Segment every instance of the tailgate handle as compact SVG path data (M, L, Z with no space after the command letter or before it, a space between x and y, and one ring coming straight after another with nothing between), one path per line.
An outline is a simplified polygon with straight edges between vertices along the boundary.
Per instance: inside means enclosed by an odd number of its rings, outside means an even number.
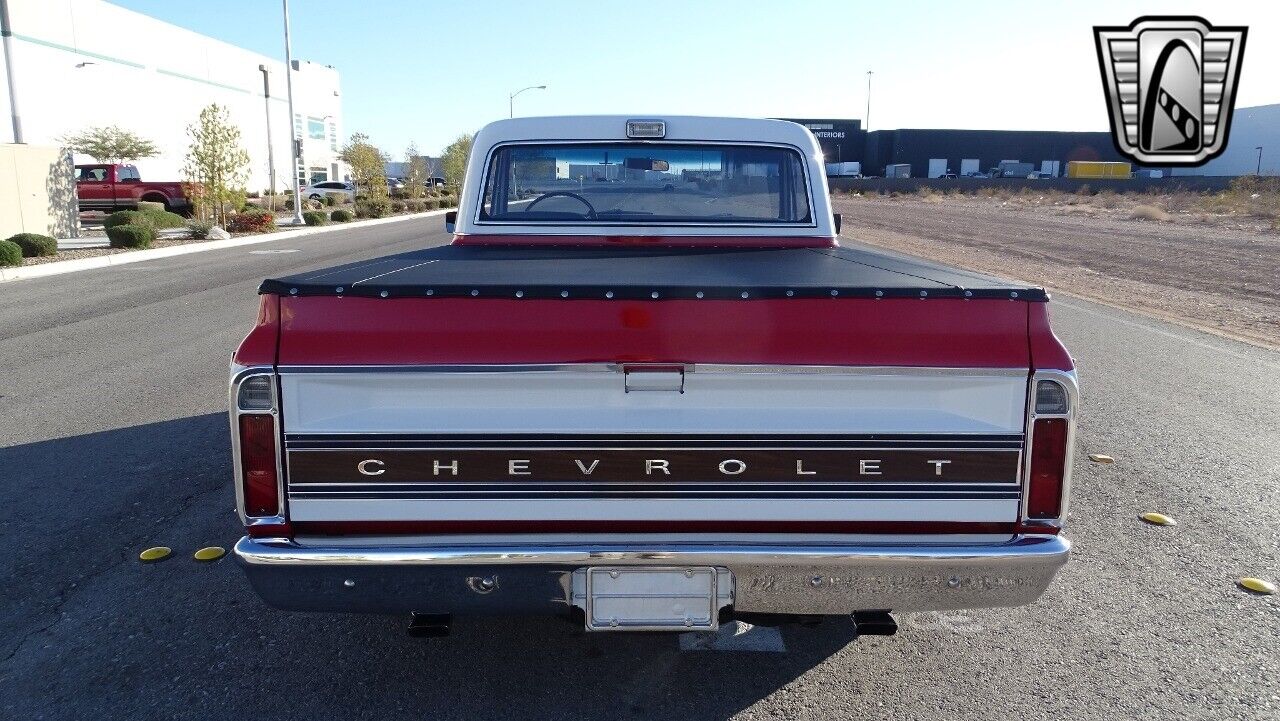
M662 391L684 393L684 369L680 367L670 366L662 367L624 367L625 392L654 391Z

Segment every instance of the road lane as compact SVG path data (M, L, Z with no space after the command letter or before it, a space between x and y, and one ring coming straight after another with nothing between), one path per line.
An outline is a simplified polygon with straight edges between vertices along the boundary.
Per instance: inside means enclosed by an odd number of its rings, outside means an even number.
M1078 543L1076 556L1041 602L1022 609L903 616L898 637L850 640L848 624L784 630L786 654L682 652L672 636L588 636L558 620L464 620L447 640L409 640L399 618L288 614L268 610L257 600L230 559L197 565L189 553L206 544L230 545L241 534L232 507L225 393L226 358L255 315L254 288L260 279L444 242L435 222L406 222L271 243L300 252L263 256L236 249L0 285L0 460L5 604L0 611L0 715L11 718L369 717L634 718L989 718L999 715L1072 718L1275 718L1280 705L1274 649L1280 637L1280 603L1235 589L1239 575L1280 576L1280 531L1272 513L1280 504L1280 355L1072 298L1054 306L1055 328L1078 358L1084 398L1069 535ZM136 562L137 550L156 543L174 547L175 558L151 566ZM1174 528L1146 527L1135 516L1156 509L1179 518ZM1100 466L1083 459L1087 452L1109 453L1117 462Z

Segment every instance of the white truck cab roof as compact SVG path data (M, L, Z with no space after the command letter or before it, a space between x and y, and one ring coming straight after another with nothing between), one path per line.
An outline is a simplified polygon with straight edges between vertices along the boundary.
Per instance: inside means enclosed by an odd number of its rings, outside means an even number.
M809 130L798 124L774 119L656 115L602 115L519 118L495 121L482 128L475 137L462 192L455 231L461 236L532 236L549 235L835 237L837 233L830 206L820 146ZM757 197L784 188L782 199L768 198L779 217L759 218L731 212L664 218L660 212L597 208L592 205L627 205L616 201L627 182L640 179L688 207L695 202L731 211L734 199L706 191L732 183L752 184ZM540 184L528 182L529 167L495 175L495 160L501 147L543 145L548 156L539 171L551 179ZM539 218L530 222L523 213L491 214L485 200L496 194L487 184L504 183L501 202L531 210L548 192L561 198L561 207L584 213L572 222L556 222L555 213L528 213ZM701 146L720 158L712 161L715 170L698 170L685 161L678 167L658 158L652 174L635 171L636 148L654 147L654 157L675 154L686 159ZM767 153L789 152L801 174L788 186L790 171L779 173L778 164L744 162L754 150ZM590 147L603 154L603 163L574 164L566 148ZM726 180L728 157L719 151L737 148L735 180ZM608 145L620 146L610 161ZM789 197L794 197L795 208L785 208ZM798 189L788 196L787 187Z

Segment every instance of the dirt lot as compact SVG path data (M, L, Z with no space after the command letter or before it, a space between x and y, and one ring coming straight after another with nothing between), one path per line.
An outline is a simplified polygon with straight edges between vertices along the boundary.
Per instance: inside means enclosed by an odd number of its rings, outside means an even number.
M1182 209L1142 197L1115 197L1080 204L1069 196L1049 197L1022 195L1007 198L934 194L923 196L833 196L835 211L844 214L842 237L983 272L1030 281L1058 291L1147 314L1270 348L1280 348L1280 236L1270 220Z

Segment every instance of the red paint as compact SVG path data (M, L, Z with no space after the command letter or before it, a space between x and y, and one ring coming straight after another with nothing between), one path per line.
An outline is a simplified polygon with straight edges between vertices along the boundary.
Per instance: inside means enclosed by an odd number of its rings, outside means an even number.
M735 236L713 235L689 236L657 235L513 235L491 234L455 234L453 245L540 246L574 246L597 247L626 246L701 247L779 248L823 248L838 247L837 238L829 236Z
M682 533L709 532L742 533L845 533L925 535L934 534L1014 534L1018 527L1013 523L873 521L825 522L708 520L704 521L504 521L322 521L292 522L292 530L299 535L355 536L366 535L413 535L557 533Z
M106 212L138 208L139 200L164 203L167 209L177 210L192 205L182 182L144 182L139 175L136 166L121 164L86 164L75 166L77 194L79 205L82 210L100 210Z
M295 531L292 524L286 522L277 524L265 524L255 525L247 527L247 535L253 538L293 538Z
M1027 303L1030 352L1032 361L1031 367L1036 370L1055 370L1070 371L1074 369L1074 363L1068 351L1050 327L1048 303Z
M622 362L872 365L931 367L1030 367L1029 349L1026 307L1044 304L1008 300L826 299L755 300L582 301L442 298L372 298L316 296L280 298L280 365Z
M1067 445L1068 431L1068 421L1060 418L1042 418L1035 420L1032 437L1030 476L1027 506L1027 514L1029 519L1050 519L1060 517L1064 486L1065 464L1069 449Z
M238 347L233 357L234 362L242 366L265 365L274 365L276 357L280 325L279 296L265 294L260 297L258 317L254 327Z

